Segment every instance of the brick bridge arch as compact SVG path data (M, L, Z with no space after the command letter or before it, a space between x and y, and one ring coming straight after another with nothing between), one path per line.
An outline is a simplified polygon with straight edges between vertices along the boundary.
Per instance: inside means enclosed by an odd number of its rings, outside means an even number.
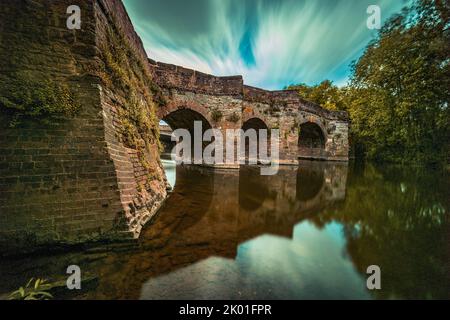
M208 128L212 128L213 121L210 113L206 108L194 102L184 101L177 103L173 101L171 103L163 107L158 109L157 115L160 120L163 120L169 124L173 130L181 128L189 129L192 125L193 121L202 121L203 125Z
M249 129L270 129L268 125L264 120L259 117L249 117L248 119L242 122L242 127L244 130Z
M194 130L194 122L199 120L202 124L202 131L213 128L212 122L207 114L200 112L196 110L184 107L180 107L178 108L172 110L174 111L167 111L159 113L159 119L162 120L168 124L172 130L181 129L186 129L192 134Z
M299 122L298 139L298 157L301 159L315 159L326 160L326 153L328 141L328 136L327 131L325 126L320 119L312 117L311 118L300 123Z
M259 119L269 129L278 129L280 136L280 163L297 165L301 158L340 161L348 161L348 117L346 112L336 112L327 110L313 103L303 100L294 90L269 91L244 85L242 76L218 77L179 66L162 63L149 60L154 80L161 89L166 100L166 105L158 111L158 116L162 119L171 113L181 108L190 109L200 114L210 123L213 128L222 130L231 129L240 129L249 121L257 121L251 119ZM323 148L318 149L312 148L308 150L299 145L299 130L302 125L314 127L315 124L323 135ZM314 132L311 132L311 139Z

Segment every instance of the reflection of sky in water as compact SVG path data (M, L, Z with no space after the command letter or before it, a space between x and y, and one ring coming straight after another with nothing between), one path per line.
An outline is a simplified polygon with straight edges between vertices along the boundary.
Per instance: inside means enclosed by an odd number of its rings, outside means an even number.
M161 160L161 161L165 171L167 179L171 186L174 187L176 182L176 162L172 160L164 159Z
M273 277L286 282L281 287L286 287L292 290L295 295L300 294L299 298L328 298L368 298L365 288L365 281L356 271L346 254L345 243L341 225L334 223L328 225L321 231L308 222L297 225L294 229L293 240L270 236L264 236L240 245L238 251L237 262L243 261L243 263L251 265L252 271L263 277ZM300 287L306 292L298 292Z
M366 289L365 279L360 275L356 271L346 255L344 238L341 225L333 223L320 230L310 223L306 222L296 226L294 230L293 239L289 239L267 235L262 236L239 245L236 260L214 257L210 258L163 276L151 279L144 284L141 294L143 299L204 299L208 298L223 299L333 299L340 298L367 299L371 297Z

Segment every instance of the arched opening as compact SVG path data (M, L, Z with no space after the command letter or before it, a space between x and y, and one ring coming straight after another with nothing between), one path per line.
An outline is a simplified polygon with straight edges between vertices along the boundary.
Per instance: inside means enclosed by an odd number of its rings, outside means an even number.
M307 122L301 125L300 124L299 133L298 145L299 153L299 158L312 159L324 159L326 155L325 154L325 136L320 126L315 123L311 122Z
M212 128L210 124L206 118L200 113L191 109L181 108L166 115L162 120L168 124L173 130L180 129L187 129L192 135L194 132L194 123L199 120L202 124L202 128L203 132L211 128Z
M185 129L191 134L191 156L194 157L194 142L195 122L200 122L202 130L201 137L203 137L205 131L212 128L208 120L203 115L196 111L185 108L180 108L168 114L162 118L159 125L160 129L160 141L164 149L161 157L170 184L174 187L176 176L175 174L176 170L176 166L174 161L172 161L172 153L177 142L172 141L172 132L178 129ZM203 148L209 143L203 143Z
M258 118L251 118L243 123L242 129L244 132L244 141L240 141L245 147L245 154L241 154L241 158L244 158L247 163L249 160L258 161L263 157L269 155L266 150L261 150L260 140L261 130L266 130L267 134L267 146L271 145L270 144L270 133L267 126L264 121ZM250 147L251 145L255 146L257 154L256 157L250 157ZM255 130L255 134L251 132L251 129Z
M192 155L194 155L193 151L194 145L194 130L196 122L200 122L202 130L201 135L202 139L206 130L211 129L212 127L206 118L200 113L190 109L183 108L172 112L166 115L162 120L160 124L160 139L163 144L169 144L170 147L168 151L171 152L175 144L171 139L172 131L179 129L186 129L191 134L191 139ZM161 123L167 124L165 127L161 126ZM207 144L205 142L205 147Z

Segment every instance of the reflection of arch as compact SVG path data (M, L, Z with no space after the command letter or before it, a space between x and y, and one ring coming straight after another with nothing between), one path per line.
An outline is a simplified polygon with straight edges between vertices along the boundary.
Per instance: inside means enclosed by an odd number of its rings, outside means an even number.
M314 122L306 122L301 124L299 130L298 146L299 150L299 157L312 158L321 158L325 156L325 148L326 138L325 131L322 126Z
M308 166L306 167L299 167L297 172L296 193L296 198L301 201L308 201L314 199L322 190L325 182L324 175L324 169L320 166Z
M264 201L266 199L270 196L270 192L266 183L265 177L260 175L260 169L255 167L241 167L239 173L239 203L240 207L246 210L251 212L255 211L260 208Z
M176 172L176 183L173 191L167 199L163 208L164 214L158 218L158 223L170 229L169 234L181 233L181 231L185 230L194 225L204 216L211 206L214 194L214 186L215 172L209 169L196 166L178 166ZM148 236L158 231L148 225L141 235L142 240L154 236Z
M252 141L250 140L250 136L248 136L242 141L240 142L245 144L245 158L248 158L249 155L250 143L255 143L257 147L258 156L259 155L261 155L261 151L259 150L260 146L259 144L260 130L266 130L267 134L267 139L269 139L269 132L268 127L264 121L258 118L254 117L249 119L243 123L242 128L244 135L246 131L250 129L254 129L256 132L256 141Z

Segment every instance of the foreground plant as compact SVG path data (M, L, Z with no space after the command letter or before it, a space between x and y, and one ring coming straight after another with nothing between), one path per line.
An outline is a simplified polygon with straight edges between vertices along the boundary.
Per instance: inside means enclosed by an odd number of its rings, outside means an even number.
M9 297L10 300L48 300L54 298L48 291L51 287L51 285L46 283L46 280L37 278L33 286L33 282L34 278L31 278L28 282L25 287L21 287L17 290L11 293Z

